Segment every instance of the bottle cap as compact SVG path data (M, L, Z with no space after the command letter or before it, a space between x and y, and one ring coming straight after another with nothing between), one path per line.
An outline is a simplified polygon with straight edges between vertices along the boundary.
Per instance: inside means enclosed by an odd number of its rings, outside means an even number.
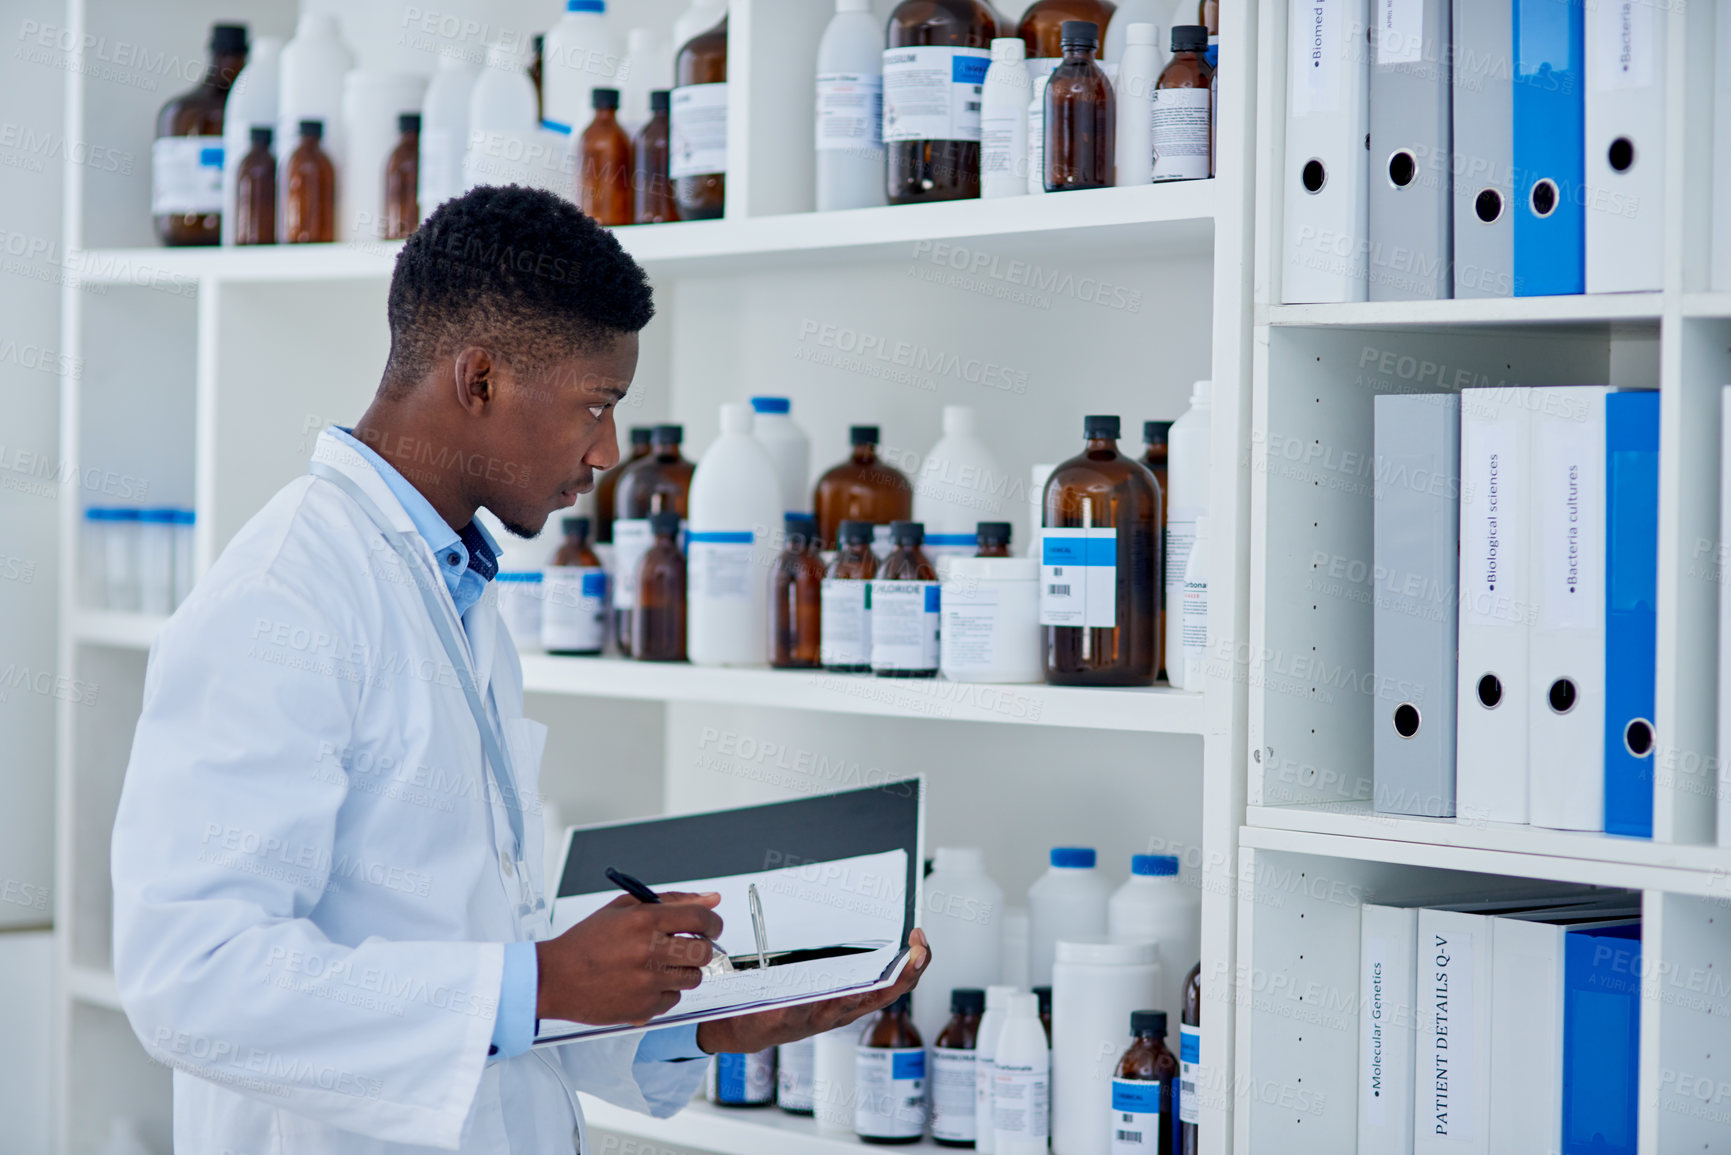
M1157 963L1160 956L1159 943L1152 939L1137 941L1118 941L1105 937L1079 937L1071 939L1058 939L1055 945L1055 961L1059 963L1104 966L1137 966Z
M1206 27L1201 25L1177 25L1172 28L1171 37L1171 50L1175 52L1199 52L1207 49L1208 35Z
M591 519L586 516L577 516L563 519L562 524L562 529L565 536L575 536L586 539L590 535Z
M784 517L784 533L789 545L806 542L816 537L817 529L816 519L813 515L804 513L786 513Z
M1067 48L1073 45L1080 47L1093 47L1098 45L1099 28L1097 24L1091 21L1071 20L1062 22L1060 33L1061 44Z
M419 134L421 127L421 115L417 113L401 113L398 118L399 133L404 134L412 133Z
M1193 383L1192 392L1189 402L1191 406L1207 406L1211 404L1212 380L1199 380Z
M593 110L611 110L616 111L619 107L619 90L611 88L598 88L592 89L591 100Z
M742 434L749 435L754 429L754 412L751 406L743 403L729 402L721 405L719 416L720 432L724 434Z
M1145 444L1154 445L1163 445L1168 443L1170 426L1174 423L1170 421L1145 421L1143 428L1143 438Z
M646 446L651 444L653 433L651 427L645 426L632 426L629 431L629 440L634 447L641 445Z
M1052 987L1048 985L1033 986L1030 991L1036 998L1038 1013L1043 1016L1050 1015L1052 1003Z
M754 396L749 400L755 412L770 414L787 414L790 410L790 400L784 397L766 396Z
M260 146L268 148L272 145L274 133L272 128L268 126L255 126L250 129L251 144L256 147Z
M1008 1019L1020 1018L1037 1019L1038 1015L1038 1001L1037 996L1031 993L1016 993L1009 996L1006 1007Z
M243 24L214 24L211 31L210 49L211 55L233 55L246 54L248 47L247 26Z
M1132 1035L1151 1034L1163 1037L1167 1030L1167 1012L1152 1010L1138 1010L1132 1012L1130 1018L1130 1028Z
M992 39L990 47L992 61L1010 63L1023 62L1025 58L1025 45L1020 37L1000 37Z
M892 521L890 529L891 543L897 546L918 546L923 544L925 533L923 523L915 521Z
M1115 415L1090 415L1084 417L1084 436L1088 439L1107 439L1116 440L1120 434L1120 418Z
M884 1009L885 1013L892 1014L906 1014L911 1012L911 992L905 992Z
M874 537L874 529L871 522L862 520L845 520L840 523L838 530L838 535L841 542L847 544L870 544Z
M545 34L534 34L532 37L532 46L534 53L538 56L543 54L544 50L545 38Z
M970 405L945 405L942 412L942 427L944 435L959 434L972 434L976 427L976 410Z
M1056 847L1051 849L1049 857L1050 865L1054 867L1079 868L1093 868L1096 864L1096 852L1094 848L1074 847Z
M1011 523L993 521L977 523L976 539L979 546L994 545L1008 545L1011 539Z
M665 423L652 426L652 444L677 445L683 441L683 425L675 423Z
M836 13L869 13L872 9L871 0L837 0L836 7Z
M983 851L978 847L938 847L933 850L932 870L951 870L971 872L984 872L984 860Z
M984 1011L986 992L981 988L958 988L952 990L950 1008L952 1014L980 1014Z
M849 431L850 445L878 444L881 429L876 425L852 425Z
M1006 1009L1010 998L1019 993L1016 986L1004 984L994 984L986 987L986 1008L991 1009Z
M653 90L650 94L650 105L652 113L665 113L670 111L670 90Z
M1151 23L1133 23L1127 26L1126 35L1126 45L1158 45L1158 26Z
M1173 876L1179 873L1179 861L1176 855L1135 854L1131 860L1131 874L1139 876Z
M566 11L571 12L581 12L605 14L606 8L605 0L566 0Z
M299 132L302 137L310 137L315 140L321 139L323 134L323 120L308 119L299 121Z
M677 512L661 512L652 514L649 519L651 526L652 533L658 536L671 535L677 534L681 518Z

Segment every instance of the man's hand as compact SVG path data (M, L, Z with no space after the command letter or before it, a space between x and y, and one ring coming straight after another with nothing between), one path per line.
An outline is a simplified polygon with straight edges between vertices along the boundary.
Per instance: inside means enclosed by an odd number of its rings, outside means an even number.
M845 997L701 1023L697 1033L698 1046L707 1053L752 1053L845 1026L892 1003L903 994L913 989L930 961L931 952L923 931L916 928L910 937L911 957L896 982L888 988L862 995Z
M537 1016L595 1025L641 1024L673 1008L683 992L698 986L713 951L709 943L692 935L714 940L722 931L723 921L712 909L721 901L718 894L663 893L660 904L645 903L623 894L555 939L537 942L538 971Z

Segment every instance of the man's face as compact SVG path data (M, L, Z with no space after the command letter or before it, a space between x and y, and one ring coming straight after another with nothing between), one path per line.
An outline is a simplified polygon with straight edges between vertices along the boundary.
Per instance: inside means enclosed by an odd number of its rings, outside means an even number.
M495 402L496 436L489 439L499 467L482 476L475 496L515 534L528 538L540 532L551 513L575 504L578 495L593 488L595 472L613 467L620 460L613 409L624 397L634 376L640 347L636 333L618 335L608 347L523 373L505 372Z

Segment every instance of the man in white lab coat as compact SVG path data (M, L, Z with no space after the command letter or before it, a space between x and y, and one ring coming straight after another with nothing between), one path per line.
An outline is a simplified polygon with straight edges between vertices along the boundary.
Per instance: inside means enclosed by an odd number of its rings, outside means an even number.
M618 460L613 410L629 388L652 303L646 276L610 235L557 196L516 188L482 188L440 207L404 246L389 289L391 351L376 398L354 430L322 433L309 474L288 484L238 533L155 642L113 838L114 964L124 1009L149 1053L174 1067L174 1135L180 1155L401 1155L426 1149L557 1154L583 1142L575 1088L650 1114L671 1115L695 1093L711 1052L751 1052L850 1022L911 988L929 957L919 931L903 978L876 995L547 1049L529 1049L537 1018L639 1024L670 1008L699 978L721 924L713 895L670 896L659 906L622 897L557 938L536 941L548 926L537 781L546 728L524 717L520 662L485 587L496 571L497 544L473 517L485 505L515 534L532 535Z

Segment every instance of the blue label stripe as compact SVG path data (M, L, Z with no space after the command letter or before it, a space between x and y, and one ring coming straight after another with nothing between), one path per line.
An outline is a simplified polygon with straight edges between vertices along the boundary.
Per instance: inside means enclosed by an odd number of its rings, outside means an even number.
M1182 1062L1194 1064L1199 1063L1199 1032L1192 1030L1181 1030L1180 1039L1180 1057Z
M923 1079L926 1074L926 1056L924 1050L899 1053L893 1054L891 1078L897 1080Z
M941 587L936 584L928 585L925 591L924 612L929 613L939 613L941 605Z
M990 62L990 56L955 55L952 59L952 83L976 85L982 84Z
M738 544L751 545L755 539L751 531L735 532L713 531L703 532L689 531L687 537L688 543L727 544Z
M1112 1083L1112 1111L1142 1114L1158 1114L1160 1105L1160 1084L1157 1080L1146 1082L1114 1079Z
M570 135L573 131L572 126L559 122L547 119L543 119L540 124L543 129L564 135Z
M1088 538L1047 536L1042 538L1042 563L1047 566L1080 566L1111 568L1115 566L1117 555L1116 537Z
M200 166L222 168L224 163L224 150L222 146L209 146L201 149L198 162Z
M925 543L929 545L956 546L965 546L977 544L977 534L956 533L958 534L926 534Z
M607 574L603 571L584 574L581 585L581 595L585 597L605 598L607 591Z

